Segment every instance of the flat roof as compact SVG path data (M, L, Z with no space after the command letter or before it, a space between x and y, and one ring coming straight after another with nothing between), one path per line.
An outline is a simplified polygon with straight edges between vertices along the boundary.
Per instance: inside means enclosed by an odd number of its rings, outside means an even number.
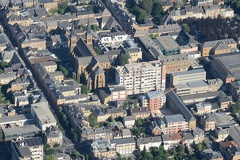
M194 69L196 70L191 70L179 72L170 73L174 76L178 76L185 75L196 74L201 73L205 73L207 72L203 69Z
M3 132L6 138L7 137L17 135L26 135L28 133L38 132L42 131L35 125L33 124L31 125L27 125L20 127L4 128L3 127Z
M34 118L29 114L20 114L22 115L9 116L5 116L0 118L0 124L12 123L20 121L26 121Z
M36 103L31 105L32 109L35 113L39 120L40 122L41 120L41 124L56 123L56 120L51 111L49 107L48 108L48 103L44 102L39 102L41 103Z
M160 36L156 38L158 43L160 43L161 46L159 47L165 50L169 50L178 49L179 47L179 46L175 40L170 36Z

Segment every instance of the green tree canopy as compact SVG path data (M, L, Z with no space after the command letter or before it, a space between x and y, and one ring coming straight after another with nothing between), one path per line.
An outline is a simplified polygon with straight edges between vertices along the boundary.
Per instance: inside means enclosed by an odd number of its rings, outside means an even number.
M62 72L66 78L67 74L68 76L68 70L64 67L61 65L59 65L58 68L58 70L62 71Z
M188 24L184 23L182 25L182 30L187 33L191 32L190 31L190 26L189 28Z
M81 93L89 93L90 92L88 88L87 89L87 85L81 85Z
M88 118L88 123L89 121L90 126L94 127L98 127L99 125L98 121L97 123L97 118L92 114L94 113L91 113Z
M124 66L124 65L129 63L128 58L129 58L128 55L121 53L118 55L118 65L123 66Z
M152 16L158 18L160 18L161 14L163 14L163 6L161 1L156 1L153 6L152 12Z
M46 157L46 160L56 160L56 157L54 155L50 155Z
M152 11L153 5L152 0L142 0L141 3L141 8L147 12L147 14L150 14Z

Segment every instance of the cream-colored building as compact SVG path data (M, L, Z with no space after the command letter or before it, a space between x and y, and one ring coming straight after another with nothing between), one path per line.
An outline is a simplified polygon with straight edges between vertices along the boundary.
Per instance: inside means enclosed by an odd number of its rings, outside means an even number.
M152 90L164 90L165 88L166 71L166 67L160 62L140 62L142 63L137 63L127 64L124 66L118 66L115 71L115 82L119 85L124 85L127 91L127 94L130 95L145 93Z
M144 149L144 147L147 151L153 147L155 147L160 148L158 147L162 144L162 140L161 136L155 136L157 137L153 137L141 138L137 140L137 146L140 151L143 151Z
M115 145L116 151L117 152L120 154L129 154L133 153L136 149L136 139L133 137L129 138L115 139L112 139L110 142Z
M55 127L50 127L52 128L48 128L45 133L46 143L52 146L53 148L54 144L59 144L61 147L61 145L63 141L63 134L59 128Z

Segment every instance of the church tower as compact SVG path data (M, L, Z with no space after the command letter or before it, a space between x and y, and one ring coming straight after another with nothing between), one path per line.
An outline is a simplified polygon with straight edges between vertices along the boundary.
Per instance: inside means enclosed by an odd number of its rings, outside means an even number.
M92 38L91 28L89 20L89 19L88 17L88 21L86 35L86 43L88 47L92 48L93 47L92 43L93 37Z

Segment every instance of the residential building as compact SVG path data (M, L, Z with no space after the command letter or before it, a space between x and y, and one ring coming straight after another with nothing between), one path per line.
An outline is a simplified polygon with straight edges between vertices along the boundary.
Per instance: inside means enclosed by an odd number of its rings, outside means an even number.
M202 127L205 131L214 130L220 127L222 128L223 127L231 127L236 125L236 122L235 122L233 117L224 113L212 113L208 114L205 114L200 117L200 123Z
M183 71L187 71L190 68L191 64L191 59L190 59L188 54L176 54L178 55L174 55L168 56L160 57L160 61L166 66L166 73L169 74L173 72Z
M183 102L177 95L174 91L169 91L167 95L167 99L166 103L168 107L169 107L172 112L176 114L181 113L185 119L188 124L188 128L191 130L194 130L196 127L196 120L195 118Z
M133 117L144 119L150 116L151 113L149 108L145 108L143 107L141 108L134 108L130 109L131 116L135 116Z
M165 130L164 128L164 133L166 134L170 134L179 132L180 131L184 131L188 129L188 124L185 120L181 114L174 114L172 115L168 115L164 116L164 121L166 125Z
M118 84L123 85L126 87L128 96L129 95L145 93L152 90L164 90L165 86L165 82L166 70L165 66L160 63L142 62L140 63L127 64L124 66L118 66L115 71L115 82Z
M230 18L234 16L234 12L231 8L226 6L222 7L217 5L212 5L206 6L204 5L203 7L199 6L193 6L193 7L189 5L190 6L186 6L182 9L179 9L171 11L169 14L170 18L176 21L192 17L195 18L206 18L210 17L213 18L217 18L219 15L226 18L228 17Z
M43 101L38 103L32 104L31 105L31 113L35 120L37 124L41 129L42 131L46 131L46 129L53 126L57 126L57 124L56 120L53 115L48 105L48 102L47 102L43 100Z
M52 148L55 144L59 144L61 147L63 140L63 135L62 131L58 128L53 126L53 127L48 128L45 133L45 135L46 143L52 146Z
M154 137L149 137L137 139L137 146L140 151L143 151L145 148L148 152L152 147L160 148L158 147L162 144L162 140L161 136L158 136Z
M209 113L213 112L212 109L212 104L209 102L202 102L204 103L198 102L200 103L196 103L195 106L196 111L195 114L200 115L207 113Z
M228 141L226 142L220 142L219 145L220 150L223 155L225 159L234 160L240 159L240 151L238 145L235 141Z
M114 144L110 143L110 141L104 138L100 138L95 140L91 143L91 151L93 154L93 156L100 159L104 157L108 158L112 158L112 157L116 156L116 149Z
M233 81L235 82L231 82L230 85L230 92L232 96L232 98L234 101L238 101L240 98L240 81Z
M7 85L8 84L13 80L17 78L15 73L3 73L1 74L0 75L0 84L3 85Z
M201 53L202 57L211 55L215 55L227 53L233 52L238 50L237 47L237 42L233 39L224 39L222 40L210 41L202 43L199 48L200 48Z
M155 111L159 111L161 107L162 108L165 104L166 100L166 97L163 91L150 91L152 92L147 92L146 94L146 98L147 98L150 110L154 112Z
M109 86L103 89L99 90L99 94L98 94L100 99L103 104L107 104L109 102L124 101L127 97L127 91L125 87L121 85L115 85L113 86Z
M116 149L116 153L117 152L122 155L123 154L129 154L133 153L136 149L136 139L133 137L129 138L115 139L110 140L111 144L114 144Z
M37 160L42 160L43 158L44 153L43 150L43 143L41 138L39 137L33 137L31 138L27 138L20 140L12 141L11 144L12 156L12 160L28 160L32 159Z
M202 80L206 80L206 71L202 69L198 69L194 70L190 70L181 72L175 72L170 74L170 85L173 87L177 87L179 84L181 87L181 84L186 84L188 82L192 82Z
M172 134L163 134L162 137L163 146L165 150L167 150L174 147L175 146L179 145L179 144L182 140L182 138L181 133L174 133Z
M92 140L90 139L95 140L101 138L109 139L107 140L113 139L113 135L111 129L106 127L100 127L98 128L83 128L82 133L81 131L81 136L82 140Z
M132 128L134 126L135 122L135 117L133 116L125 116L127 117L123 117L123 122L125 127L128 128Z
M202 155L202 159L203 158L214 160L223 160L223 158L222 154L218 151L213 151L212 148L207 149L203 150L201 154Z

